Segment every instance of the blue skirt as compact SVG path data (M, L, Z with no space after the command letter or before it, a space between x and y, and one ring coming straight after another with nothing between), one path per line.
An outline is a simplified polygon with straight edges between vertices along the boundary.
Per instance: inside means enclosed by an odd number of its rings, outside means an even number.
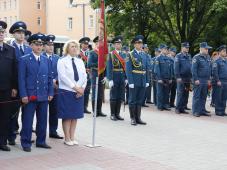
M84 96L77 98L75 92L72 92L67 90L59 89L58 91L58 95L57 99L58 103L58 118L63 119L79 119L84 117Z

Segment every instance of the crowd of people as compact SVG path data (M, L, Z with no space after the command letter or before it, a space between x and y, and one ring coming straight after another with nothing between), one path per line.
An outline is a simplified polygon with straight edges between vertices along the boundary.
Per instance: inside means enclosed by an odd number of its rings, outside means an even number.
M227 96L227 70L226 45L220 46L211 58L209 55L210 46L205 42L200 43L200 52L193 57L189 53L190 44L186 42L181 43L181 50L177 55L177 49L163 44L156 48L154 57L150 56L148 45L144 43L144 38L141 34L136 36L130 41L134 49L130 51L128 46L122 46L123 42L123 36L117 36L112 39L112 49L107 58L105 71L98 75L99 36L93 38L94 49L92 49L90 37L83 37L79 41L71 40L64 44L63 52L63 56L54 55L54 44L55 36L38 33L32 34L27 29L26 23L19 21L13 24L9 30L9 32L15 39L8 44L4 42L5 32L7 25L4 21L0 21L0 150L5 151L10 151L9 145L16 145L15 141L19 130L18 116L21 110L21 121L20 140L23 151L27 152L31 152L32 144L32 132L35 132L37 137L35 143L36 147L48 149L52 148L47 144L46 139L48 117L49 115L49 138L64 139L64 144L69 146L78 145L75 134L77 124L77 120L84 117L84 113L91 114L88 108L90 96L90 91L92 91L91 101L93 114L95 111L95 105L97 102L96 117L106 117L107 115L102 112L102 105L104 98L105 83L108 83L110 90L110 118L113 122L118 120L122 121L125 119L120 115L122 103L128 104L131 121L131 125L147 125L141 118L141 108L153 104L161 111L168 111L175 107L175 114L189 114L188 101L190 91L193 91L192 106L192 114L197 117L202 116L210 116L209 111L205 107L207 96L212 86L212 99L211 106L215 107L215 114L219 116L226 116L225 112ZM58 119L62 119L62 125L64 136L63 138L57 133L58 125ZM96 77L99 77L98 87L96 88ZM36 114L36 124L34 129L33 121ZM96 103L96 89L98 89L97 98ZM151 95L153 93L153 102Z

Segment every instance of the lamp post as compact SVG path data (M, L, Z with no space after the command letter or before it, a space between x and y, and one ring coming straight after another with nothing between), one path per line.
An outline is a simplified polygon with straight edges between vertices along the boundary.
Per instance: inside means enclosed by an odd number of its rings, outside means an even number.
M87 5L91 5L88 3L83 3L75 4L77 3L72 3L72 7L78 8L76 7L81 6L82 6L83 14L83 37L85 37L85 8Z

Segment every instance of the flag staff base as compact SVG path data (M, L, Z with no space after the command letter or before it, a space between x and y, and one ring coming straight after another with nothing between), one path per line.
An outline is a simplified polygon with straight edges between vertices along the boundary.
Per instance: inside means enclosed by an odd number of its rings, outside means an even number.
M93 148L101 147L101 145L99 145L95 144L95 140L96 128L96 124L97 110L97 106L98 92L98 87L99 77L100 76L96 77L96 86L95 101L95 106L93 116L93 127L92 140L91 144L85 145L86 147Z

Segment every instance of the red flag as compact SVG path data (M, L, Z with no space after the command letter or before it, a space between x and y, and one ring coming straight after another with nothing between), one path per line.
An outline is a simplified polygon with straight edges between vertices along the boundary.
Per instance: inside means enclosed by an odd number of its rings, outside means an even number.
M106 61L108 53L107 36L106 32L105 17L105 5L104 0L101 0L100 13L100 24L99 41L99 45L98 50L99 48L98 61L98 73L99 75L103 73L105 71L106 65Z

